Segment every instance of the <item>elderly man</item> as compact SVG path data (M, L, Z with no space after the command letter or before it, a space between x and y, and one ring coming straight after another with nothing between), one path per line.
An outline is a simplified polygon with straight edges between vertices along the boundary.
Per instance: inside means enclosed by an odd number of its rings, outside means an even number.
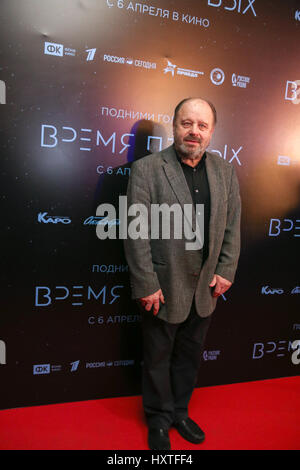
M170 450L169 429L173 425L184 439L194 443L201 443L205 437L204 431L188 416L188 404L196 383L203 345L217 298L229 288L234 280L240 249L240 201L238 181L233 166L219 157L206 151L214 131L217 119L214 106L208 101L198 98L187 98L179 103L175 109L173 125L174 145L160 152L141 158L133 164L127 192L128 204L140 204L147 208L148 219L144 221L149 233L148 237L129 237L125 242L125 251L130 271L132 295L137 300L143 312L142 319L144 350L143 379L143 404L149 430L148 441L151 450ZM202 241L196 248L188 248L185 232L181 238L170 232L170 237L156 236L151 238L151 207L156 204L179 205L183 211L189 204L193 211L194 223L200 213L199 208L204 207ZM171 228L176 227L176 220L172 220Z

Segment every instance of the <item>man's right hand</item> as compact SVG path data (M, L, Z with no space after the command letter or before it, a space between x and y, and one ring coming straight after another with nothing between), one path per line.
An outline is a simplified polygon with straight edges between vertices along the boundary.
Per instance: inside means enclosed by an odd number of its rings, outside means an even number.
M160 301L164 304L165 302L163 294L161 289L156 292L148 296L139 299L139 300L141 304L145 309L145 310L149 311L153 308L153 314L157 316L158 310L159 312Z

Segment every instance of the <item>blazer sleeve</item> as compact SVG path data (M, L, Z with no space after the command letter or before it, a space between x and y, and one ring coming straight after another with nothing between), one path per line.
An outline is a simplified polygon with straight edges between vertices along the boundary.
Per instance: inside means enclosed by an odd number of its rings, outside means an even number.
M130 280L132 292L132 298L136 299L150 295L159 290L160 286L157 275L154 270L152 260L150 233L151 196L149 187L146 179L141 169L138 161L133 163L129 180L127 192L128 216L127 233L127 237L124 242L125 255L128 263L130 274ZM140 225L142 238L132 238L132 228L137 228L136 224ZM137 210L136 216L132 213ZM135 204L140 206L133 206Z
M241 203L238 179L234 168L232 164L231 180L228 200L226 224L223 241L215 273L223 277L233 283L234 280L240 253L240 230L241 208Z

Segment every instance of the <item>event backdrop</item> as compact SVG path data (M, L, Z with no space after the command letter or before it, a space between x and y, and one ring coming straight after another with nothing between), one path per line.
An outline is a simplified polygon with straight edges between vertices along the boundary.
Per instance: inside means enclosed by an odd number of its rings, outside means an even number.
M141 350L140 316L130 296L129 275L121 241L97 239L97 205L106 202L117 205L120 195L125 195L131 165L134 160L172 144L172 118L175 105L185 97L200 96L211 100L217 108L218 124L209 149L235 166L240 183L243 208L242 227L242 250L236 282L218 302L206 343L198 387L295 375L299 374L300 350L300 308L299 252L300 242L300 73L299 52L300 6L297 0L184 0L1 0L0 88L1 136L2 263L0 338L0 408L140 394Z

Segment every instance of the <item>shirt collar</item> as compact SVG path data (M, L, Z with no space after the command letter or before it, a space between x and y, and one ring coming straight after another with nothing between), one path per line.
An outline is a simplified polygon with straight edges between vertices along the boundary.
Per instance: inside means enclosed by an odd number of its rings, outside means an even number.
M205 163L206 157L206 151L203 155L201 159L195 167L192 167L188 165L183 162L182 161L175 148L174 146L174 149L178 160L181 165L185 168L187 167L191 169L199 169L203 167Z

